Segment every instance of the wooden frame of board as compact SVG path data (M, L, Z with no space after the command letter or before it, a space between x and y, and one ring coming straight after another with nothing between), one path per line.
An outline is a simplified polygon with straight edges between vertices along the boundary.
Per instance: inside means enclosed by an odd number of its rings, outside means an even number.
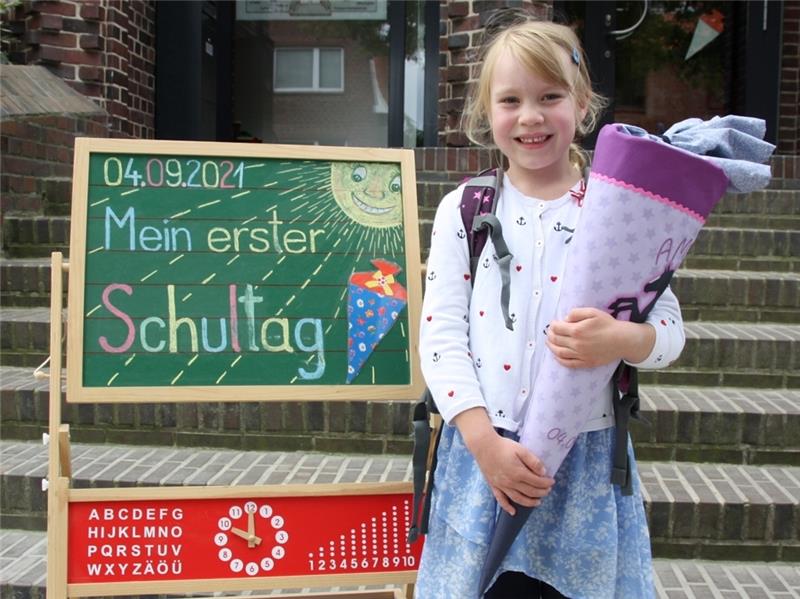
M409 150L239 144L78 138L76 142L73 182L68 318L67 402L163 402L321 400L409 400L419 396L425 387L416 357L418 346L418 329L421 306L420 259L413 152ZM114 384L89 386L84 383L84 327L91 310L84 303L87 251L87 217L90 187L89 174L90 160L93 153L158 158L162 186L165 178L164 163L169 173L169 161L174 159L173 172L180 167L176 155L198 164L201 157L222 157L239 160L329 161L333 163L397 164L402 180L402 244L405 258L404 271L408 297L406 322L410 325L402 331L407 340L406 360L410 371L407 384L252 384L166 385L118 386L119 378ZM123 180L122 161L117 164L105 165L104 178L115 177L115 183ZM138 178L121 195L137 193ZM175 195L188 192L183 181L184 189L175 188ZM206 162L203 162L203 180L206 175ZM217 182L221 176L215 164ZM165 326L163 319L154 326Z
M56 599L77 596L235 591L301 586L383 584L402 584L402 589L307 594L302 597L354 599L410 599L417 572L407 563L392 571L373 566L373 570L293 576L265 576L141 582L69 583L70 506L95 502L179 500L211 500L235 498L314 497L359 497L411 495L411 483L394 483L287 486L177 487L118 489L72 489L69 426L61 423L63 314L62 310L63 274L69 272L66 372L67 402L102 403L304 400L409 400L418 397L424 386L418 363L418 324L421 307L421 277L413 151L405 150L369 149L102 139L76 139L71 230L71 259L67 265L58 251L51 256L51 288L50 373L49 427L47 595ZM84 344L86 263L91 154L134 156L155 156L162 169L177 155L200 164L198 157L220 157L253 160L281 159L286 161L396 164L403 189L400 209L403 232L399 237L404 259L403 267L407 294L406 319L408 381L401 384L209 385L161 385L93 386L84 384ZM397 283L380 268L373 275L385 293ZM130 175L120 167L113 175L115 185ZM139 183L135 180L124 193L134 194ZM365 274L352 270L347 280L352 288L355 274ZM106 184L113 177L107 172L103 174ZM115 216L119 229L126 221ZM217 168L216 182L220 180L218 163L209 172ZM295 341L301 346L301 338L295 330ZM134 244L132 217L130 244Z

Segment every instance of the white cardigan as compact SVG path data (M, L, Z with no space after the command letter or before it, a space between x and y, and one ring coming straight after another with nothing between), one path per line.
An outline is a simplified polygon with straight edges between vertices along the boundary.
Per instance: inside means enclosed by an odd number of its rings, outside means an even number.
M491 240L486 241L472 286L467 238L460 214L461 186L444 197L437 210L433 229L421 323L420 352L422 369L426 382L445 421L449 423L459 412L478 406L486 408L494 426L517 432L544 351L549 351L545 344L546 328L554 318L570 240L577 227L589 225L580 221L580 204L569 192L559 199L544 201L525 196L505 177L495 213L502 225L504 238L512 255L509 313L514 321L514 331L506 329L500 305L501 279ZM666 321L670 326L656 326L656 343L649 357L635 366L643 369L664 367L679 357L685 341L679 303L668 288L648 315L647 322ZM614 425L610 383L597 392L595 408L583 431L600 430Z

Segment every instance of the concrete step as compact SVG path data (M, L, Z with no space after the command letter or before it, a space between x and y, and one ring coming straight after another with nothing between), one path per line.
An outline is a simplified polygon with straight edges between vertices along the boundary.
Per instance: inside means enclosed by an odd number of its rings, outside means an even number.
M4 259L0 265L0 305L7 307L45 307L50 305L50 257L45 258L28 258ZM66 284L64 287L66 299Z
M25 366L35 367L42 363L49 355L49 345L50 309L43 307L21 308L0 307L0 364L6 365Z
M722 388L662 387L640 387L642 422L633 422L631 432L639 459L651 461L707 462L741 464L775 464L800 465L800 391Z
M222 447L246 450L306 450L311 451L410 454L413 444L410 434L412 402L346 401L318 402L238 402L131 404L68 404L62 392L62 422L70 424L73 441L77 442L135 444L189 447ZM33 378L34 368L2 366L0 370L0 439L40 439L48 424L49 380Z
M706 221L706 225L710 227L729 228L745 228L764 229L789 230L796 230L800 229L800 216L794 215L729 214L718 214L712 213Z
M640 462L639 466L654 555L667 558L729 559L800 561L800 467L767 467L713 464L693 464L678 462Z
M800 189L769 189L751 192L747 194L737 194L727 193L713 209L712 216L728 215L771 216L780 216L795 217L800 216Z
M45 257L50 255L52 251L62 251L66 257L69 253L69 233L70 229L68 216L54 216L26 215L5 215L3 221L3 242L6 255L10 257Z
M690 251L691 256L764 257L791 258L796 259L800 258L800 230L778 230L751 228L734 228L706 226L700 230L695 242Z
M172 404L67 404L62 398L62 421L70 425L74 442L139 444L188 447L208 446L238 449L291 450L300 449L332 452L411 453L411 404L407 402L292 402ZM653 460L714 461L741 464L800 464L800 390L781 389L641 386L642 416L651 426L634 423L632 433L642 457ZM5 439L38 440L48 427L48 381L33 378L33 369L0 366L0 437Z
M800 259L796 257L781 258L772 256L760 257L743 257L723 255L690 255L684 261L682 267L690 269L707 269L737 271L752 271L797 272L800 267Z
M772 272L686 269L676 272L670 285L680 301L684 320L769 322L800 323L800 274L792 272Z
M789 599L800 596L800 576L797 565L792 563L720 562L678 559L656 559L653 564L656 598L661 599L703 599L720 597L726 599L751 599L756 597ZM47 538L44 532L13 530L2 530L0 537L0 595L17 599L45 599ZM308 593L329 591L358 591L391 587L372 586L346 586L322 589L311 588L264 591L257 594L279 597L289 593Z
M641 371L639 380L645 384L699 386L774 388L797 388L800 383L800 325L786 324L686 322L684 327L686 334L686 345L680 358L671 367L657 371Z
M639 462L644 501L650 524L655 555L659 557L689 557L701 559L734 559L771 560L800 561L800 467L761 466L667 462ZM412 474L409 456L332 455L294 452L253 452L72 444L73 485L77 488L98 487L272 484L377 481L410 481ZM38 443L2 441L0 445L2 493L2 528L44 529L46 525L46 498L41 489L41 480L47 473L47 448Z

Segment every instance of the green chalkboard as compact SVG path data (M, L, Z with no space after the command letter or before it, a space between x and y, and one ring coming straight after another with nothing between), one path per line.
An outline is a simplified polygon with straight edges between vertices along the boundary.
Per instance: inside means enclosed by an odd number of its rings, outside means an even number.
M294 399L414 398L421 384L416 358L420 268L413 158L411 151L266 145L80 139L76 144L69 288L68 401L153 401L156 396L176 401Z

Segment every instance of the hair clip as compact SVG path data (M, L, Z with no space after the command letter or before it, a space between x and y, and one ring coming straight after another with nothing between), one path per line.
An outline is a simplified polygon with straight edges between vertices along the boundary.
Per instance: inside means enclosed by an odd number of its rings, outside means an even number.
M572 52L572 60L575 64L579 66L580 64L580 55L577 48L573 47Z

